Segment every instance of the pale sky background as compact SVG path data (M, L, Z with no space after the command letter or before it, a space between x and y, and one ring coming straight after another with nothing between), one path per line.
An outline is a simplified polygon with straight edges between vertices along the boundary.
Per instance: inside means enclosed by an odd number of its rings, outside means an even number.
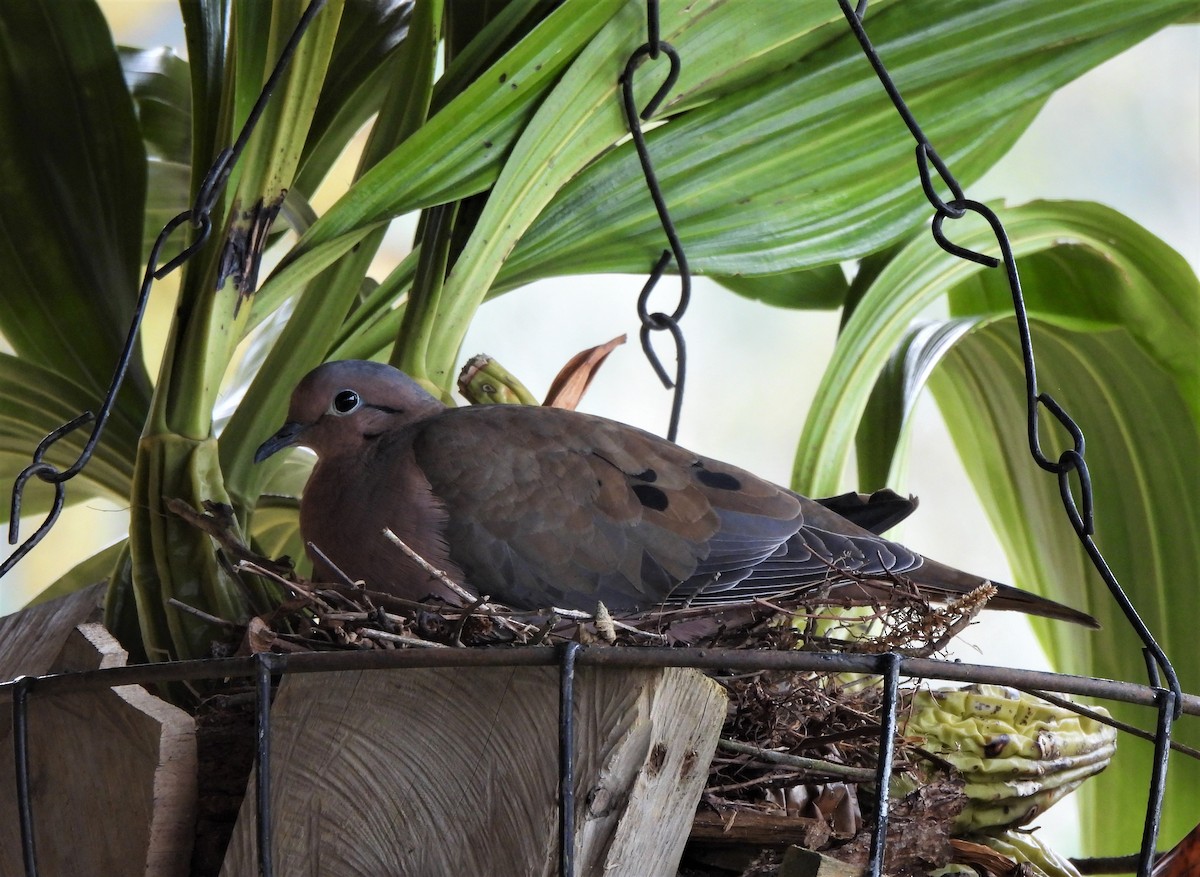
M1015 204L1036 198L1069 198L1099 201L1125 213L1173 246L1200 270L1200 26L1184 26L1166 30L1093 71L1056 94L1009 155L966 194L978 201L1001 197ZM779 310L731 295L700 278L683 322L691 364L679 443L784 483L788 482L797 437L835 338L838 314ZM540 396L559 367L578 350L627 332L632 341L611 356L581 407L662 433L671 402L637 348L635 304L642 277L605 276L540 282L486 305L468 336L463 355L490 352ZM921 552L1001 581L1012 581L1007 563L962 470L935 407L926 399L913 432L907 490L922 498L920 513L902 531L904 541ZM17 608L27 583L51 581L106 532L110 541L124 533L125 512L94 507L65 518L0 589L0 613ZM964 636L956 655L966 661L1049 669L1025 620L1010 613L996 613ZM110 0L103 4L121 44L183 46L176 4L162 0ZM1055 808L1043 819L1063 853L1076 851L1069 811ZM664 308L675 292L669 278L663 281Z

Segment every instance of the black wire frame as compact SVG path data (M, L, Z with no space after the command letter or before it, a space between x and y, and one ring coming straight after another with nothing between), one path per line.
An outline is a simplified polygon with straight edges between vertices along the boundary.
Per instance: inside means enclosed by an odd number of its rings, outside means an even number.
M660 39L659 0L646 0L648 40L631 54L619 79L623 111L642 170L644 179L669 245L654 265L637 301L637 313L641 326L639 335L644 354L664 387L674 391L666 436L671 442L676 440L681 416L686 377L687 359L685 339L680 323L691 298L691 273L683 246L670 214L647 147L641 124L653 116L676 83L681 69L681 59L672 45ZM657 59L664 54L670 63L667 76L641 112L636 106L634 92L635 74L644 61ZM673 259L680 281L679 300L671 313L649 310L649 298ZM653 346L651 332L669 332L676 350L676 366L674 378L667 372Z
M263 654L245 657L146 664L20 678L0 685L12 697L16 779L25 877L38 877L32 799L29 793L28 699L128 685L254 677L257 696L255 825L260 877L274 877L272 851L270 694L273 682L287 673L388 670L434 667L558 666L560 684L559 736L560 875L574 877L574 734L572 717L574 676L577 666L604 668L647 668L686 667L707 670L857 673L881 677L884 687L879 776L880 800L885 801L891 748L897 721L899 677L1008 685L1023 690L1058 692L1157 707L1160 723L1174 714L1174 693L1170 690L1111 680L902 656L837 653L653 647L587 646L570 643L558 648L539 646L481 649L393 650ZM887 819L874 823L870 870L881 873ZM1185 695L1179 705L1182 712L1200 717L1200 697Z

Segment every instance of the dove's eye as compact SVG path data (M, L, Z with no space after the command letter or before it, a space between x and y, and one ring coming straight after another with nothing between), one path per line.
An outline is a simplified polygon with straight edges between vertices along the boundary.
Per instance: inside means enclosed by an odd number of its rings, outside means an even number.
M334 397L331 408L331 412L337 415L343 415L348 414L360 407L361 401L359 395L353 390L346 389L338 392Z

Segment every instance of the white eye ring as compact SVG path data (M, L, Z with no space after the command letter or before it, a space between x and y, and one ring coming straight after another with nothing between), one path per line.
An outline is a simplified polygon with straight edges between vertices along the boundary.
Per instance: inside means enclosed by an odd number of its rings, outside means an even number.
M330 413L340 416L348 414L359 408L362 404L359 395L354 391L347 388L336 393L331 404Z

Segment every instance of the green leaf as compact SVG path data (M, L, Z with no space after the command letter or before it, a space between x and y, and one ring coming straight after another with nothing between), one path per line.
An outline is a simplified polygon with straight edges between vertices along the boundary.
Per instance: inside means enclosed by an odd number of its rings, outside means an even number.
M292 185L304 148L303 137L310 131L336 40L344 4L330 1L316 14L289 61L285 73L271 97L236 168L236 192L246 205L258 198L271 199ZM239 126L259 97L264 85L277 63L283 46L292 34L308 4L289 1L268 5L249 0L234 3L235 46L237 50L237 117Z
M145 157L133 108L104 19L92 1L72 3L0 5L0 276L0 330L20 357L102 395L127 334L138 282L145 183ZM129 406L148 395L149 383L135 351L129 382Z
M777 70L690 113L672 118L646 136L654 166L693 271L722 274L767 274L859 257L896 241L929 215L914 168L912 140L843 22L834 39L793 66ZM962 184L968 184L1006 152L1053 90L1149 34L1183 6L1116 6L1107 0L1063 6L1048 0L1010 0L986 4L898 4L871 11L869 33L916 116ZM503 284L516 285L552 274L645 270L664 248L663 236L631 142L605 155L561 191L523 237L504 267ZM714 60L705 56L690 60L691 43L679 41L682 59L706 69Z
M1190 486L1200 484L1200 431L1188 415L1178 382L1125 329L1081 332L1037 323L1033 329L1041 378L1085 431L1088 466L1094 490L1097 545L1148 626L1175 666L1185 691L1200 690L1200 653L1195 648L1194 614L1180 609L1192 605L1200 567L1200 499ZM1056 598L1089 611L1103 623L1103 631L1084 631L1065 625L1037 624L1058 670L1132 681L1146 680L1141 645L1082 551L1063 511L1056 478L1033 465L1025 439L1025 395L1013 321L1009 318L970 334L949 352L930 382L966 467L1008 555L1018 585L1036 584ZM1145 804L1144 792L1150 773L1150 745L1124 736L1114 764L1080 789L1086 847L1092 855L1117 855L1139 847ZM1200 762L1175 757L1169 773L1160 847L1169 848L1195 826L1195 790L1200 782ZM1109 702L1115 718L1153 729L1153 711ZM1200 746L1200 725L1185 718L1175 729L1176 740ZM1060 432L1046 447L1049 454L1071 445Z
M908 423L920 395L941 358L965 335L984 322L979 318L962 318L948 321L933 321L915 326L892 354L870 393L855 439L859 484L884 484L903 483L897 476L904 457L902 445Z
M1107 288L1080 288L1073 318L1066 321L1061 312L1071 307L1070 297L1056 297L1056 285L1027 286L1028 309L1062 325L1094 320L1103 307L1126 327L1140 346L1175 377L1191 413L1200 405L1200 365L1190 353L1197 349L1200 303L1197 281L1182 257L1117 212L1100 205L1077 202L1038 202L998 211L1020 266L1031 256L1053 248L1076 247L1078 258L1112 265L1128 292L1118 298ZM875 381L924 308L954 288L959 299L971 288L962 284L990 269L944 254L932 241L921 237L906 245L877 276L847 323L815 397L798 448L792 486L809 495L836 493L854 435ZM978 251L995 250L991 230L977 222L969 230L945 229L957 244ZM1095 278L1098 268L1078 269L1080 278ZM1033 261L1030 272L1046 262Z
M1095 204L1040 202L1000 213L1018 258L1042 391L1050 393L1083 428L1095 502L1097 545L1174 664L1186 691L1200 687L1200 658L1191 646L1193 621L1177 607L1187 605L1200 570L1200 547L1192 537L1200 526L1200 497L1185 485L1200 483L1200 427L1194 395L1200 363L1183 353L1194 350L1200 327L1200 281L1176 252L1116 212ZM802 474L820 484L840 470L846 437L857 423L860 486L896 483L910 410L926 383L932 387L953 438L1012 565L1015 584L1091 612L1104 626L1099 632L1036 620L1036 626L1060 671L1135 681L1145 678L1140 645L1092 567L1065 515L1056 478L1033 463L1028 447L1024 374L1005 272L954 259L921 238L903 247L885 267L874 266L869 286L845 329L805 431L822 445L801 450ZM1137 846L1144 796L1126 792L1146 785L1149 749L1129 740L1105 775L1084 786L1085 820L1093 854L1114 854ZM1163 838L1168 846L1193 826L1190 805L1200 773L1194 762L1175 762L1170 777ZM1052 460L1072 441L1045 411L1038 439ZM952 318L914 325L911 320L941 293L952 302ZM987 230L953 231L950 237L970 249L987 249ZM1110 703L1117 717L1145 727L1154 725L1148 711ZM1200 730L1185 721L1176 729L1184 742L1200 743Z
M95 411L99 400L89 391L47 369L7 354L0 353L0 397L5 400L0 410L0 484L11 485L17 474L31 463L33 451L47 434L87 410ZM73 503L95 496L105 495L119 501L127 501L141 424L116 408L90 462L80 474L66 483L66 502ZM89 423L71 432L53 445L45 459L62 470L73 464L82 450L93 425ZM27 487L22 509L23 515L41 515L48 507L54 492L35 478ZM0 522L7 523L10 513L9 502L0 503Z
M231 115L221 112L225 83L229 32L229 5L227 0L180 0L190 70L192 119L192 155L189 163L192 168L209 168L219 152L231 143ZM193 175L192 188L193 197L201 184L202 173Z
M1030 253L1022 260L1021 269L1027 307L1044 320L1070 329L1124 326L1143 350L1177 381L1194 423L1200 424L1200 303L1200 282L1185 259L1136 223L1112 209L1092 203L1035 202L1021 209L1023 233L1055 245ZM1007 285L997 272L986 272L987 282L956 287L950 299L953 313L1008 313L1012 306ZM1061 219L1066 221L1070 237L1054 240Z
M402 74L396 67L396 51L406 37L413 8L413 0L358 0L347 5L342 14L327 73L308 133L294 187L310 196L354 134L381 106L384 96Z
M764 275L729 275L712 277L720 284L742 296L780 307L804 309L831 309L839 307L843 304L849 289L849 284L839 264L833 264L792 272Z

